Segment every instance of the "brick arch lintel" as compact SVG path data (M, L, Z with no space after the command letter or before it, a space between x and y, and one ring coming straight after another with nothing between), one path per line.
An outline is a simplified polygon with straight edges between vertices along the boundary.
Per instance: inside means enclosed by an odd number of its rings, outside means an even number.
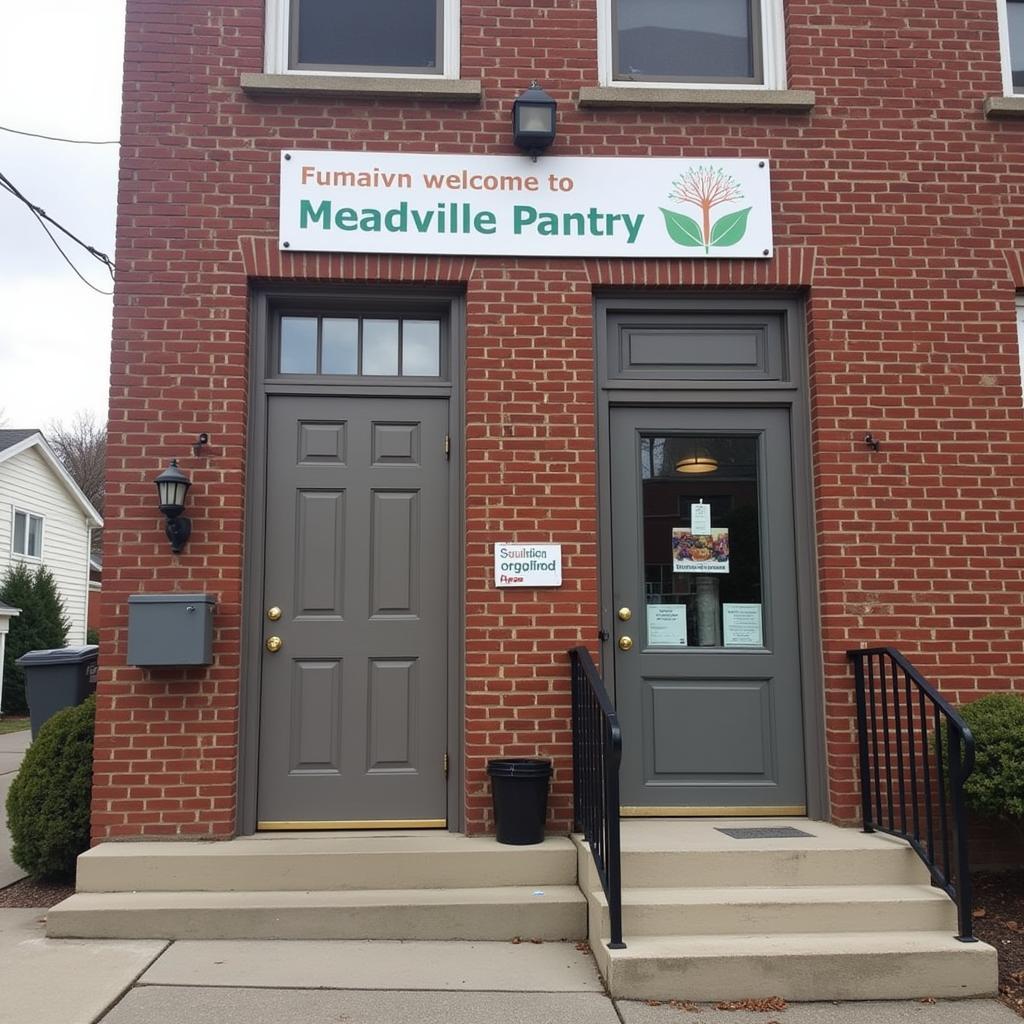
M1019 291L1024 290L1024 250L1012 249L1005 249L1004 253L1010 278L1014 288Z
M276 238L265 236L245 236L238 239L243 268L247 277L276 280L323 281L356 281L398 283L430 282L435 283L459 283L467 281L472 276L475 260L471 257L453 257L394 254L291 252L279 249Z
M592 286L599 287L789 288L806 288L813 285L818 256L814 247L795 246L776 248L774 256L768 259L703 260L699 259L599 259L587 261Z
M813 284L818 262L815 248L802 246L779 247L772 258L763 260L635 259L591 259L566 261L576 266L582 265L593 287L668 287L805 288ZM423 256L404 254L370 254L291 252L279 249L275 238L267 236L244 236L239 239L240 255L247 278L302 280L463 283L473 279L477 262L475 257ZM1024 287L1024 264L1019 271L1020 287Z

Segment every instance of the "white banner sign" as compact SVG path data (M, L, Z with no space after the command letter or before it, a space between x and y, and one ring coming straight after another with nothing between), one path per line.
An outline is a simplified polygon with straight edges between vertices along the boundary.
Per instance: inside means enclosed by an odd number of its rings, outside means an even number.
M281 162L280 247L289 250L523 256L762 258L773 255L769 165L767 160L597 157L543 158L533 163L528 156L483 156L315 151L286 151Z
M494 544L494 559L495 587L547 587L562 586L561 544L542 544L505 542Z

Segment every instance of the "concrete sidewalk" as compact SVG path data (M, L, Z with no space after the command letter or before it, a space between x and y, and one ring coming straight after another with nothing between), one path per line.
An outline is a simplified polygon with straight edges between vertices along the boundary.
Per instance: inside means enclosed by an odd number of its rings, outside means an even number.
M0 910L0 1024L365 1024L660 1024L991 1024L1019 1024L1019 1018L995 1000L883 1003L793 1004L784 1010L762 1013L717 1010L705 1005L695 1012L671 1006L608 999L588 951L571 943L284 941L180 941L49 940L43 937L42 910Z
M22 878L25 873L15 865L10 856L10 836L7 830L5 806L8 790L31 740L31 730L27 728L17 732L0 735L0 888L5 887Z

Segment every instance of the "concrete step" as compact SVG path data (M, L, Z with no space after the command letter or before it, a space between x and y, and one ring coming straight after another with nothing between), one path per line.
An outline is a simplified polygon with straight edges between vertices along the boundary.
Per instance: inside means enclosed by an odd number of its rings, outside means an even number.
M870 834L803 819L696 819L687 821L656 819L627 819L622 822L622 879L624 888L642 887L667 888L692 885L702 887L927 884L928 872L906 842L876 833ZM721 832L722 828L790 827L807 835L788 838L737 839ZM594 875L589 870L580 877L589 888Z
M626 937L627 949L611 951L602 943L591 942L611 995L617 998L706 1001L781 996L790 1001L938 998L995 995L997 988L997 952L983 943L961 944L947 932L821 932L780 935L726 935Z
M574 885L577 876L576 850L568 838L549 837L540 845L525 847L503 846L490 837L468 837L444 832L365 835L337 834L316 836L275 834L273 838L249 837L220 842L149 842L100 844L78 858L77 887L78 893L151 891L210 892L323 891Z
M587 935L585 898L576 885L544 885L540 887L506 887L351 891L155 892L78 893L48 911L47 935L56 938L274 939L419 939L508 940L512 939L579 940Z
M928 931L956 933L956 907L942 891L928 885L844 885L836 886L771 887L636 888L623 891L623 926L626 936L802 933L834 930L848 932L892 931ZM590 893L600 910L600 935L609 934L607 901L601 889Z

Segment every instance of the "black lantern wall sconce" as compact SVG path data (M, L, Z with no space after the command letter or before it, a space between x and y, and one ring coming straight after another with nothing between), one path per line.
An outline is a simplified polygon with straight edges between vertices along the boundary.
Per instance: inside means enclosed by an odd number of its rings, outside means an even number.
M191 532L191 520L183 515L186 496L191 484L190 479L180 470L176 459L172 459L169 467L154 480L158 493L160 513L166 517L165 532L174 553L180 553L188 540Z
M514 102L512 113L514 143L521 149L530 155L535 163L539 153L547 149L554 140L556 133L556 101L533 81L529 88L520 94Z

